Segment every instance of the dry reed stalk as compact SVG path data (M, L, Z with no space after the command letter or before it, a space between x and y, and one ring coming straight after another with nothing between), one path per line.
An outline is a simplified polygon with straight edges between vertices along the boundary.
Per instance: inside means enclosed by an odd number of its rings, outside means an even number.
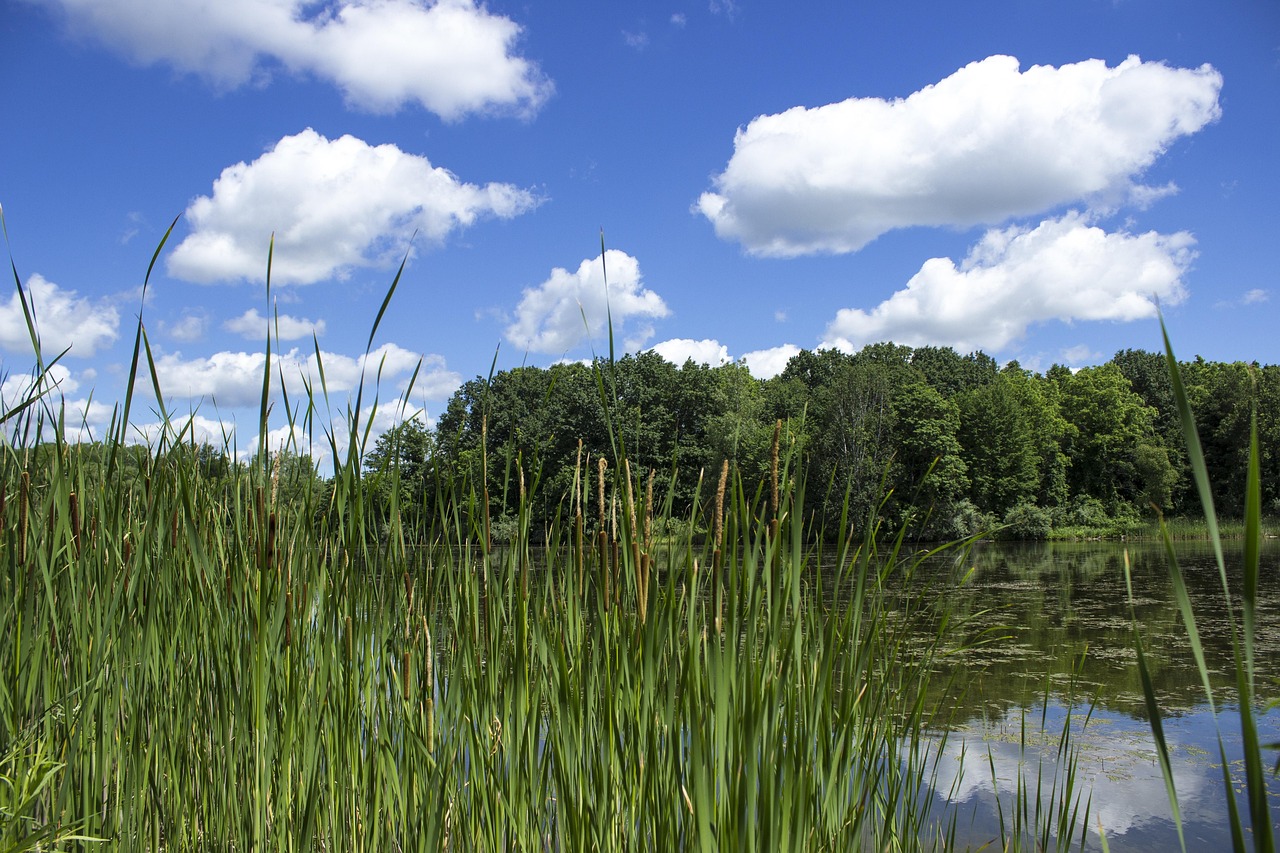
M434 736L434 700L433 677L433 651L430 631L425 615L422 619L423 632L425 639L425 648L423 674L423 690L427 729L426 740L427 748L429 752L433 750Z
M609 565L609 544L607 532L602 528L598 535L599 540L598 551L599 572L603 582L603 597L605 610L608 610L611 595Z
M783 424L782 420L778 419L775 424L775 428L771 448L771 512L774 519L779 517L779 464L781 432Z
M653 497L656 473L656 469L651 469L646 491L645 512L644 539L647 548L652 548Z
M490 519L489 497L487 471L487 413L482 416L482 437L481 441L482 457L482 488L484 508L484 547L486 555L492 550Z
M77 492L71 491L68 497L68 506L70 519L73 553L78 557L81 551L80 518L78 499Z
M267 535L265 555L266 568L276 567L278 573L279 569L277 558L277 551L276 546L278 519L276 513L273 509L269 514L267 520Z
M716 607L715 624L718 635L722 630L722 597L721 593L722 583L722 547L723 535L724 503L729 471L729 464L727 459L723 461L716 496L716 504L714 522L713 578Z
M24 470L21 474L19 492L19 511L17 560L19 564L25 563L28 530L30 478L28 472Z
M597 460L598 472L598 514L599 522L602 532L604 529L606 514L605 491L605 473L608 463L603 457Z
M630 466L629 459L624 459L624 477L625 495L627 503L628 517L633 539L638 541L639 537L639 531L637 519L636 502L634 496L634 491Z

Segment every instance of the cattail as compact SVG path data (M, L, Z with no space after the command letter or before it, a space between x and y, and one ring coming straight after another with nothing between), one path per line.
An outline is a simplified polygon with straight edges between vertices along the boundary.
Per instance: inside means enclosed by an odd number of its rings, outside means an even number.
M634 492L629 459L624 461L624 482L628 512L628 517L633 540L639 539L639 530L637 522L636 503L634 497Z
M30 478L27 471L23 471L20 479L19 502L18 547L17 559L19 563L24 563L26 555L26 546L28 530L29 494Z
M71 528L71 533L74 553L79 556L80 550L80 519L77 492L71 491L68 497L68 504Z
M410 665L411 661L410 654L410 650L406 648L403 652L402 657L402 675L403 699L408 700L410 692L410 679L411 669Z
M349 665L353 660L353 646L352 623L350 616L345 616L345 635L346 659Z
M714 542L715 550L720 550L722 543L723 533L724 505L729 469L729 463L727 459L723 463L716 494L714 525Z
M771 505L772 515L776 519L779 513L779 453L782 425L782 420L778 419L775 424L775 428L771 448Z
M276 543L277 525L278 521L276 512L273 509L267 517L267 535L265 555L266 565L268 568L276 564Z
M277 503L279 483L282 467L283 451L276 454L273 463L273 468L271 478L271 497L270 506L275 507Z
M425 657L423 677L427 730L426 742L429 751L433 749L434 735L434 698L433 675L433 653L431 637L425 616L422 616L422 623L425 640Z
M487 466L487 413L482 416L481 450L482 454L482 486L484 506L484 543L485 553L490 552L492 547L491 534Z
M605 473L608 464L606 459L602 457L597 460L598 472L598 494L599 522L603 531L606 517L605 490Z
M285 636L284 645L286 649L290 647L291 643L292 629L292 619L293 599L292 590L287 590L285 598Z
M656 469L651 469L646 491L644 537L646 546L651 547L652 526L653 514L653 504L654 486L656 474Z

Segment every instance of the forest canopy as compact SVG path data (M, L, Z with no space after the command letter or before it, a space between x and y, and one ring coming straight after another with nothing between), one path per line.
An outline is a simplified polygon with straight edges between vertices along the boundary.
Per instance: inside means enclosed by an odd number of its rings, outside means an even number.
M1002 366L985 353L880 343L850 355L835 350L801 351L777 377L757 381L740 362L714 367L689 361L678 367L651 350L616 360L516 368L462 384L432 430L415 418L382 435L365 462L370 475L395 473L397 506L431 506L439 489L484 480L492 517L500 521L517 488L536 488L535 504L548 520L573 492L574 479L603 457L610 464L623 449L638 483L656 478L659 500L670 500L672 515L699 524L697 495L706 496L726 459L747 490L764 486L768 477L775 424L807 474L805 509L817 530L837 528L841 512L910 527L920 538L949 538L1002 527L1011 538L1041 538L1054 528L1096 529L1140 522L1159 514L1198 515L1164 355L1138 350L1122 350L1107 363L1074 371L1058 364L1039 374L1012 362ZM1280 514L1280 366L1209 362L1198 359L1181 364L1183 382L1198 426L1219 512L1228 517L1242 513L1250 417L1257 412L1265 513Z

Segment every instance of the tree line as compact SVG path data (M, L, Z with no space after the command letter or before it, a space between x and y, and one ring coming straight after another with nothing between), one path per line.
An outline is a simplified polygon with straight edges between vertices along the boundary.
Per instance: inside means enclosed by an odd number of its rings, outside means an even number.
M434 507L444 491L480 483L499 534L523 489L538 523L554 519L601 458L611 465L622 450L640 484L653 475L659 498L672 516L696 525L725 460L746 488L767 487L775 425L806 476L805 506L816 531L837 529L842 517L909 526L919 538L945 539L1001 527L1010 538L1045 538L1052 529L1115 530L1161 514L1199 515L1164 355L1125 349L1104 364L1074 371L1058 364L1039 374L1011 361L1002 367L985 353L879 343L851 355L834 350L802 351L776 377L758 381L739 363L674 365L652 351L608 361L516 368L466 382L455 392L433 430L415 418L382 435L366 458L366 471L386 504L394 487L397 507ZM1250 417L1256 411L1262 457L1264 512L1280 514L1280 366L1216 362L1182 362L1181 375L1198 426L1219 512L1226 518L1242 514Z

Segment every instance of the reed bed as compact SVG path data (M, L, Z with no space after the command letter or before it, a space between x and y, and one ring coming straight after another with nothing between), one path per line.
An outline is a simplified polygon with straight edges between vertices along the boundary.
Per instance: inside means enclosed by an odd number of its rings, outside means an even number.
M373 414L362 417L361 390L345 423L314 424L324 380L298 409L304 431L323 430L335 461L332 477L282 489L282 458L260 443L254 460L215 482L202 469L189 422L171 418L146 449L127 443L134 379L105 444L68 444L61 413L41 392L44 364L34 323L29 321L37 357L33 394L0 417L6 427L0 457L0 851L39 849L370 851L433 850L909 850L955 847L956 822L932 810L930 756L944 745L946 691L926 690L936 657L959 649L944 595L883 595L885 588L910 589L919 558L847 515L839 530L812 531L800 515L805 485L783 424L777 428L769 484L746 483L727 463L698 505L713 534L653 537L650 531L694 530L629 466L624 446L582 465L554 523L535 532L529 520L539 481L534 460L485 457L481 479L442 483L432 503L378 505L362 462ZM516 520L510 546L492 548L489 465L502 463L513 486L500 510ZM162 416L165 407L140 318L131 377L152 377ZM1001 847L1039 846L1043 828L1015 820ZM269 357L260 413L264 437L271 383ZM1068 846L1073 828L1065 822L1053 835Z

